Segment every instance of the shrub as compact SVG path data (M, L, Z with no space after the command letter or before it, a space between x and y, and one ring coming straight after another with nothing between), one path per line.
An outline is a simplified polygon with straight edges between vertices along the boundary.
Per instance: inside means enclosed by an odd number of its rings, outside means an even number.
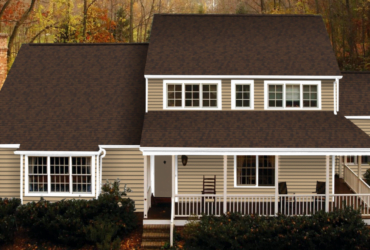
M363 178L365 182L369 185L370 185L370 169L367 169L365 173L363 174Z
M17 207L20 205L20 199L9 199L5 198L5 199L0 198L0 244L1 244L13 241L14 237L14 234L17 228L16 225L16 219L14 215Z
M38 202L34 202L23 205L17 211L17 218L19 222L24 228L29 229L30 236L40 239L47 239L53 242L74 246L81 246L87 242L94 243L101 249L107 249L106 246L117 239L118 235L123 236L130 232L137 225L135 212L135 206L133 201L126 197L129 190L125 187L123 192L119 191L119 179L113 183L108 182L103 187L103 192L97 199L87 200L64 200L53 203L46 201L42 199ZM109 188L109 192L105 191Z
M183 233L183 237L185 241L185 249L298 249L302 250L307 249L367 249L369 241L369 231L363 221L359 212L348 207L343 210L338 210L330 213L320 212L312 216L288 217L280 215L272 218L260 216L246 216L244 217L239 214L228 214L220 217L206 216L202 217L200 222L192 222L185 226Z

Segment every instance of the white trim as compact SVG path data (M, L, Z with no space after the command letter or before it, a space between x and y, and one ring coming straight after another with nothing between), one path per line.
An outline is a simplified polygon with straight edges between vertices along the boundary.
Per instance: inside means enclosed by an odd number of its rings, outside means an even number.
M73 197L89 197L94 198L95 196L95 185L96 187L95 180L95 163L94 156L91 156L91 193L71 193L73 192L71 188L69 192L51 192L50 185L51 185L50 176L50 157L52 156L45 156L43 157L47 157L47 170L48 184L48 188L47 192L29 192L29 170L29 156L32 156L30 155L25 155L25 177L24 175L25 181L25 197L66 197L64 198ZM72 180L72 171L71 166L72 166L71 157L70 158L69 162L70 162L69 166L70 180ZM70 183L70 188L71 186L72 181ZM85 158L85 155L81 155L84 156Z
M171 224L171 220L149 219L144 219L143 221L143 225L169 225ZM193 221L192 219L191 221L185 220L174 220L174 226L183 226L192 221Z
M146 113L148 112L148 79L149 78L145 77L145 82L146 80L145 85L145 95L146 95L145 99L145 103Z
M23 154L27 156L45 156L43 157L50 156L55 156L53 157L60 156L91 156L98 155L99 152L98 151L94 152L84 151L16 151L13 153L17 155L21 155Z
M288 81L266 80L268 81L264 81L264 109L267 110L321 110L322 108L321 84L321 81L301 81L303 80ZM276 85L274 84L283 85L283 107L269 107L268 102L269 104L269 94L268 85ZM315 108L313 107L303 107L303 86L305 85L317 85L317 106L319 106ZM286 107L286 85L299 85L300 87L300 107Z
M254 80L231 80L231 108L237 110L253 110L254 108ZM250 85L250 107L236 107L236 84L241 85Z
M133 148L138 148L141 146L139 145L99 145L99 148L112 149L118 149Z
M336 156L332 155L332 193L334 196L335 186L335 157Z
M147 169L148 163L147 165L148 156L144 156L144 191L143 189L144 193L144 219L146 219L148 214L149 207L148 206L148 199L147 195L148 191L148 176L147 172L148 168Z
M337 78L335 79L337 86L337 112L339 112L339 78Z
M258 159L260 155L249 155L256 157L256 185L252 186L244 185L237 185L237 156L239 155L234 155L234 188L247 188L251 189L255 188L260 189L275 189L275 186L259 186L259 159Z
M292 156L297 155L316 155L314 156L332 155L332 154L340 156L361 154L362 155L370 155L370 148L207 148L185 147L140 147L140 149L143 153L143 155L169 155L173 154L182 155L182 154L189 155L288 155Z
M346 119L370 119L370 116L345 116Z
M202 79L308 79L306 80L315 79L341 79L344 77L342 76L337 75L331 76L322 76L316 75L312 76L312 75L307 76L301 75L143 75L148 79Z
M155 196L155 165L154 160L155 162L155 157L154 155L150 155L150 162L151 178L151 184L153 196Z
M21 206L23 203L23 155L20 155L20 194Z
M19 148L20 146L20 144L0 144L0 148Z
M163 109L166 110L222 110L222 85L221 80L164 80L163 83ZM181 84L182 86L182 107L167 107L167 85L172 83L175 84ZM199 101L199 107L185 107L185 84L198 84L200 85L199 94L200 92ZM214 107L203 107L203 84L217 84L217 107L213 108Z
M334 115L337 115L337 110L336 95L337 97L336 92L336 81L334 81L333 84L333 92L334 98L333 96L334 108Z

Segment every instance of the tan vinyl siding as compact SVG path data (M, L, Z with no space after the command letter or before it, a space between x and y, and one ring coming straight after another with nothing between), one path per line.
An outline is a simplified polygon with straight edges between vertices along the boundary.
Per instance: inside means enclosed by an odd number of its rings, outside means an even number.
M25 172L25 157L23 157L23 203L24 204L26 203L35 201L36 202L40 200L41 198L42 197L46 200L51 202L55 202L60 201L64 199L66 200L73 199L82 199L89 200L94 198L95 197L96 197L96 189L95 190L95 195L94 197L73 197L66 195L67 196L41 196L43 195L37 196L26 196L25 193L25 189L27 188L25 184L25 177L26 179ZM96 188L96 182L97 178L96 170L97 164L97 159L99 159L95 156L93 156L95 159L94 170L95 168L95 186L92 187L95 188Z
M163 79L148 79L148 111L163 110ZM325 80L321 80L322 110L325 111L334 111L334 92L333 85L334 79ZM264 110L264 81L267 79L254 79L254 110ZM222 110L231 110L231 79L222 79ZM290 78L288 81L292 81Z
M279 156L279 182L287 182L288 193L291 194L295 193L298 194L309 194L315 191L317 181L326 181L326 156ZM330 156L329 168L329 190L332 194L332 177L331 160Z
M0 151L0 198L20 198L20 156L14 154L14 149L5 149L1 148Z
M163 110L163 80L161 79L149 79L148 82L148 111L159 110Z
M140 148L131 148L129 149L106 149L107 153L103 160L103 164L102 181L104 184L107 179L111 181L115 180L119 177L122 188L127 183L127 187L131 188L133 192L129 193L128 192L128 196L135 201L136 212L143 212L144 208L144 157L139 149Z
M365 132L366 134L370 135L370 119L351 119L350 121L352 122Z

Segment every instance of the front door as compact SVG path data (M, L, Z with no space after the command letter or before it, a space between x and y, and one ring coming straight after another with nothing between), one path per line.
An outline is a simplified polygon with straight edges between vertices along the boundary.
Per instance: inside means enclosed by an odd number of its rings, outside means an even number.
M172 195L172 187L171 189L172 184L171 175L172 177L171 171L172 173L172 157L170 156L155 156L155 197L171 197Z

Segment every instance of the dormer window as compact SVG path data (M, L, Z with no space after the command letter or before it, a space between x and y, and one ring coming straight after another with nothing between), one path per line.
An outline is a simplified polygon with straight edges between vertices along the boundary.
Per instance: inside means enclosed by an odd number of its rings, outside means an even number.
M265 109L282 110L293 110L297 109L314 110L321 109L321 81L265 81Z
M187 109L191 110L198 109L210 109L208 110L217 109L215 110L221 109L221 81L217 80L208 80L210 81L202 80L166 80L164 82L163 91L164 101L163 105L164 109Z

